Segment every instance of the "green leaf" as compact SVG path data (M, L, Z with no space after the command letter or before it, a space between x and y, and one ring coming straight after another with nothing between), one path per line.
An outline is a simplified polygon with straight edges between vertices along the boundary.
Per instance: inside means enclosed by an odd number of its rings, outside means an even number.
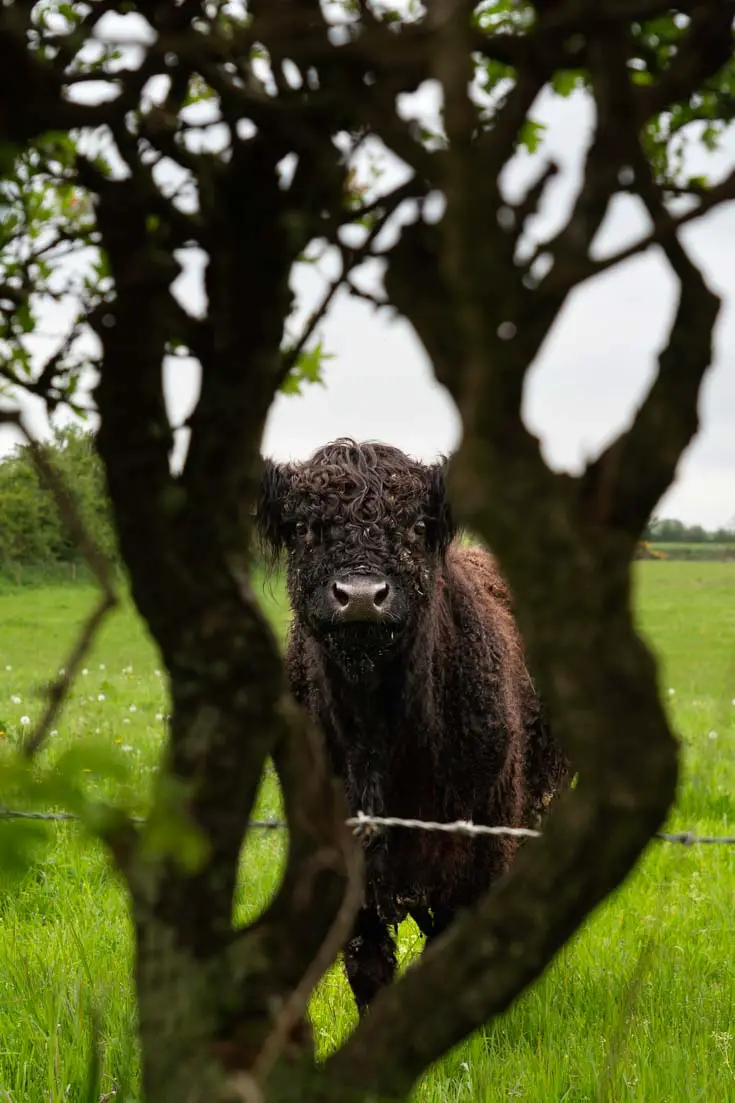
M32 332L35 326L35 320L31 308L30 303L27 299L17 307L14 313L17 326L21 332L26 333Z
M295 364L281 386L282 394L300 394L302 384L319 384L324 385L322 377L322 368L325 361L334 358L334 354L324 353L321 340L310 349L302 351L299 355Z
M580 70L563 70L555 74L552 80L552 87L555 93L563 97L567 97L578 88L584 86L586 79L585 73Z
M81 741L62 753L56 761L54 770L58 777L69 779L78 779L83 772L92 773L99 777L120 782L126 781L130 773L129 762L118 749L96 743Z
M4 880L17 880L24 876L32 866L39 861L52 838L49 824L39 821L17 820L0 820L0 869L2 869Z
M541 143L543 135L546 129L545 125L534 121L530 119L527 119L520 130L518 140L518 145L527 149L529 153L533 154L537 151Z
M205 865L210 853L209 840L191 818L188 812L188 790L182 783L168 775L159 775L152 809L141 832L140 841L140 855L150 861L160 861L171 857L182 869L191 874L196 873Z

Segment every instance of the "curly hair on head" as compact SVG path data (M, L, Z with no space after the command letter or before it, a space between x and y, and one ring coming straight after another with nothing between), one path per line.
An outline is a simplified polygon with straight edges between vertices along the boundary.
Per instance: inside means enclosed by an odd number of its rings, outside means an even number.
M318 449L307 462L278 464L266 459L257 513L259 528L267 546L278 552L288 547L289 536L299 520L316 520L322 524L373 525L399 530L413 521L421 511L430 527L435 550L445 550L457 531L445 493L445 458L429 466L410 458L398 448L377 442L358 443L350 438L341 438Z

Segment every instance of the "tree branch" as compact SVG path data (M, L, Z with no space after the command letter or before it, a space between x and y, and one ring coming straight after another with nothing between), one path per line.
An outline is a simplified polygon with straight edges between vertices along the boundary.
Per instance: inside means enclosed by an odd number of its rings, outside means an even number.
M290 233L286 215L290 208L289 193L281 190L276 166L287 150L279 139L262 142L256 138L251 144L235 146L227 175L212 170L200 183L202 211L209 225L206 288L209 305L202 388L198 404L190 419L192 435L182 479L191 506L201 511L202 539L213 523L222 521L212 515L211 485L220 484L219 508L227 514L232 549L241 546L239 502L253 500L258 459L252 428L264 417L277 385L284 320L289 314L292 294L288 284L291 267L310 236ZM241 440L251 440L251 450L243 452ZM240 383L247 372L251 385L244 389ZM248 289L247 297L235 293L235 286ZM242 196L247 188L252 200L243 204ZM252 281L253 271L258 271L258 281Z
M554 263L549 275L543 282L545 293L562 292L579 282L581 268L591 263L588 258L593 241L607 213L612 197L620 188L621 169L633 162L637 142L635 129L630 128L635 117L631 99L624 40L621 30L588 41L588 54L597 113L597 123L592 143L587 155L583 182L568 221L556 235L538 246L526 269L530 269L538 255L549 253Z
M629 431L618 437L586 471L581 484L581 496L586 516L595 524L607 524L628 533L632 543L637 539L657 502L671 482L682 453L698 429L698 397L703 378L712 361L713 332L721 306L721 299L709 289L701 273L681 244L672 219L665 208L663 190L657 184L642 148L638 143L635 155L634 167L639 193L654 224L659 227L659 242L680 284L680 299L667 346L660 356L658 374ZM735 171L730 185L735 195Z
M713 331L722 302L708 287L698 269L680 246L676 248L663 237L662 243L681 282L679 303L667 346L660 356L658 374L630 429L609 446L586 470L580 489L586 518L594 525L609 525L629 535L634 545L654 507L672 481L682 453L699 428L698 397L703 378L712 361Z
M342 258L342 266L339 274L330 284L321 301L309 317L297 341L284 354L282 367L276 382L279 387L296 363L321 321L325 318L336 294L343 288L349 286L350 274L370 256L375 241L402 202L408 199L417 197L417 183L412 179L391 192L366 205L358 212L350 212L344 223L356 221L377 210L377 214L362 244L356 248L349 248L340 243L336 243Z
M552 271L543 282L549 288L566 285L572 280L576 283L589 279L621 264L625 261L643 253L653 246L661 244L663 240L675 234L681 228L728 202L735 200L735 169L724 180L703 192L699 203L689 211L677 217L662 207L655 212L653 230L624 248L598 260L588 258L580 262L577 268L559 277ZM536 251L535 257L545 251L543 245Z
M29 50L24 36L17 24L17 5L0 7L0 140L21 146L47 132L55 130L68 131L100 127L122 117L134 106L131 93L124 92L113 101L90 104L73 103L63 97L67 52L61 43L59 56L53 61L43 60ZM100 73L98 79L113 84L118 83L119 75ZM140 70L131 76L133 83L139 79ZM18 99L18 89L23 89L23 97ZM72 32L70 39L76 43Z
M103 346L102 370L95 395L102 422L96 441L105 466L123 554L132 574L134 595L143 615L149 620L159 642L167 646L173 626L168 621L173 608L182 616L168 558L175 531L177 493L168 462L173 439L163 396L162 365L167 343L175 329L170 320L178 321L180 310L169 290L180 269L170 253L158 248L148 232L148 193L131 178L120 181L106 180L83 164L85 185L98 190L97 216L115 284L115 299L101 304L89 319ZM132 411L126 396L131 388L137 399Z
M440 254L447 267L443 276L452 293L449 308L456 313L464 347L464 371L456 363L443 379L463 407L471 379L484 375L484 360L474 362L470 349L486 348L497 339L497 307L503 301L511 312L513 295L521 281L512 268L512 244L495 217L500 198L498 174L512 152L531 106L547 78L547 70L530 65L518 71L515 84L499 109L492 130L475 137L477 116L468 94L472 68L468 51L470 30L464 6L454 0L445 0L434 7L437 32L434 73L444 86L446 127L450 148L441 159L442 179L448 207L438 231L443 240ZM499 383L498 415L517 421L520 407L520 391L516 392L520 378L514 370ZM427 272L417 278L432 278ZM404 279L401 294L407 293ZM436 326L427 318L426 326Z
M262 1080L267 1077L283 1049L296 1032L317 982L331 965L346 942L362 898L363 852L345 823L349 813L341 784L330 777L322 737L290 699L281 705L286 727L274 750L273 759L281 782L290 840L288 864L276 898L258 922L238 939L232 959L234 974L247 977L248 998L252 1002L253 968L249 950L251 941L265 931L272 946L268 976L264 979L268 988L282 994L276 1016L265 1014L266 1023L273 1021L252 1064L253 1073ZM240 1062L240 1067L250 1067L250 1062Z
M641 120L647 120L663 111L673 103L685 102L724 66L733 59L733 20L735 16L735 0L711 0L711 2L698 4L693 12L690 27L668 68L657 84L636 89L637 106Z
M581 30L604 34L611 23L618 27L635 22L641 22L669 14L672 9L671 0L607 0L602 4L587 3L582 0L549 0L541 5L543 26L548 30ZM677 0L676 10L686 15L699 7L701 0Z

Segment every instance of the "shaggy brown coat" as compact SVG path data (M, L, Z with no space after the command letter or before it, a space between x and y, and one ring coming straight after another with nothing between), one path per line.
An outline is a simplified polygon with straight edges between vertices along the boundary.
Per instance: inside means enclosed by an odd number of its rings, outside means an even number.
M278 465L267 460L258 512L259 525L274 552L287 549L288 589L294 613L287 650L287 667L293 694L323 729L334 770L344 781L351 812L441 821L462 819L490 825L533 826L567 778L567 763L542 716L512 613L509 591L490 553L458 542L445 492L443 465L422 465L390 446L341 440L322 448L306 464ZM396 970L392 928L410 914L429 938L442 932L460 908L471 906L510 865L518 845L511 837L474 838L395 828L367 835L365 903L345 952L346 971L359 1009L363 1010ZM335 580L367 576L389 581L391 606L378 624L338 624L327 599Z

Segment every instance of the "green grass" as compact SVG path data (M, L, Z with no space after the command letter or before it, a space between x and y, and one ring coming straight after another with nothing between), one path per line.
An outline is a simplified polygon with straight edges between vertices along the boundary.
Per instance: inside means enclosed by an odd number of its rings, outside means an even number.
M597 911L540 981L504 1015L432 1068L415 1091L415 1103L487 1103L510 1100L598 1103L712 1103L735 1100L734 952L735 847L679 847L653 842L629 882ZM99 1022L102 1062L101 1094L117 1089L116 1103L136 1099L137 1061L130 966L132 947L125 894L109 870L102 849L70 824L51 828L51 844L40 863L19 880L0 875L0 1103L56 1103L87 1100L86 1080L94 1017ZM685 771L671 828L735 834L735 563L637 563L639 616L644 631L661 657L661 685L684 743ZM161 745L166 698L157 652L129 606L111 617L99 638L54 739L53 755L83 736L118 749L129 758L134 784L144 796L151 783ZM70 585L0 592L0 730L11 744L40 709L36 690L60 666L80 619L95 599L92 588ZM283 838L264 832L247 842L238 899L240 918L256 915L267 900L283 857ZM313 1019L322 1053L337 1045L354 1026L355 1016L339 966L325 977L313 1001ZM284 598L277 588L263 598L280 631L288 619ZM259 814L279 814L278 793L270 775L261 792ZM409 922L401 930L401 956L405 963L420 946L416 928Z

